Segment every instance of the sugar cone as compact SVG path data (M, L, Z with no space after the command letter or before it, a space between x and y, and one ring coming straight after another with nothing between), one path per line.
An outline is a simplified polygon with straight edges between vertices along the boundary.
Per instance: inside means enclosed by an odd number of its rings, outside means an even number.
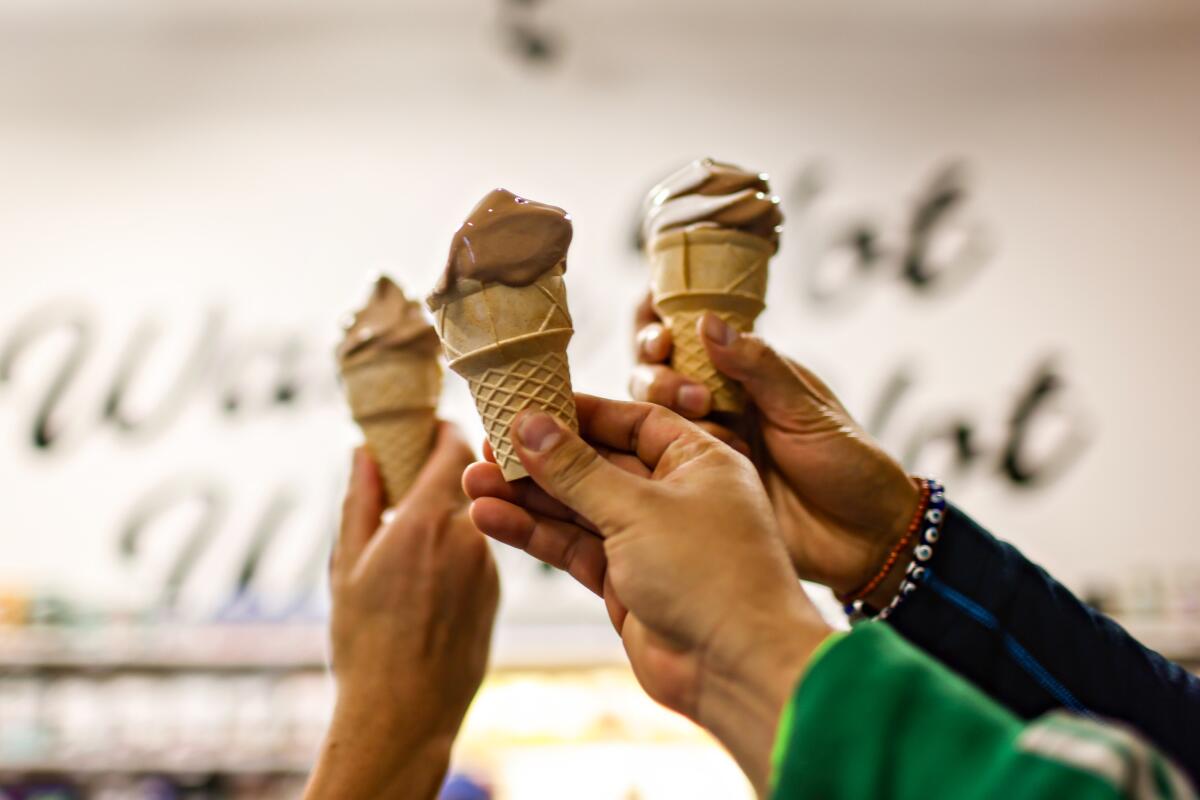
M528 474L515 454L510 441L510 426L515 415L524 408L537 407L554 415L575 431L578 427L566 351L567 343L573 334L561 269L554 269L529 286L512 287L497 283L478 284L474 291L457 294L435 308L435 325L444 347L449 367L467 380L497 462L507 480L512 481Z
M367 445L381 470L389 505L398 502L410 488L433 447L437 427L436 411L441 389L441 371L437 358L427 353L396 351L381 353L378 357L345 367L342 374L346 395L354 417L363 432Z
M673 343L672 368L688 377L703 383L711 391L713 411L741 413L745 407L745 394L741 385L720 373L710 361L697 330L697 323L706 311L712 311L737 330L747 332L753 329L754 321L764 308L769 259L773 253L772 245L763 238L717 227L668 232L655 238L648 249L652 270L652 297L655 308L671 331Z

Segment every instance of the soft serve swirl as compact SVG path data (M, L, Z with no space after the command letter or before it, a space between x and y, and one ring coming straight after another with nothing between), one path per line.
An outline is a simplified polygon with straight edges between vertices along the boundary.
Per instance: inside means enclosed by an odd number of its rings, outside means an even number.
M412 348L417 351L435 353L440 349L440 343L435 330L424 315L419 303L407 298L402 290L386 276L380 276L375 282L368 300L345 325L344 337L337 349L337 357L343 366L375 358L381 352Z
M736 166L707 158L694 161L667 177L650 191L643 206L644 215L642 229L643 241L648 245L657 235L681 228L704 227L717 227L737 230L766 239L777 249L782 216L779 207L779 198L771 194L766 174L749 172Z

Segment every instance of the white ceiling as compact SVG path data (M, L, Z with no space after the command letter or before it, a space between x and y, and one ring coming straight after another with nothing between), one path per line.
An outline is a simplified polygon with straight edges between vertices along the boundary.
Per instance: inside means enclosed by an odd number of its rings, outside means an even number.
M747 0L533 0L531 14L571 23L619 26L670 24L687 27L734 23L737 32L780 25L831 27L853 26L860 29L921 28L933 31L987 29L1017 33L1049 28L1111 34L1154 31L1192 36L1200 47L1200 4L1192 0L1007 0L998 4L954 0ZM176 0L168 4L153 0L8 0L0 5L0 35L29 31L29 25L73 28L82 23L98 34L116 29L164 24L231 25L230 33L243 28L293 28L316 24L334 27L385 24L408 25L436 22L468 25L495 17L505 0L425 0L401 2L394 0L235 0ZM507 0L508 5L526 5L517 0Z

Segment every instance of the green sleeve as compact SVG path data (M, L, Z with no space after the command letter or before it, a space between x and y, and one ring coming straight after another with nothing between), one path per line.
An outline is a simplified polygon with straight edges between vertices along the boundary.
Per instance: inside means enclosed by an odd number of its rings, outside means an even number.
M1136 779L1162 767L1161 758L1145 760L1142 771L1105 736L1106 727L1086 720L1065 721L1054 714L1028 726L956 675L908 643L884 624L863 624L832 643L806 671L780 724L773 799L861 800L951 798L970 800L975 798L1089 800L1122 798L1181 797L1159 780L1152 786ZM1104 743L1097 748L1097 732Z

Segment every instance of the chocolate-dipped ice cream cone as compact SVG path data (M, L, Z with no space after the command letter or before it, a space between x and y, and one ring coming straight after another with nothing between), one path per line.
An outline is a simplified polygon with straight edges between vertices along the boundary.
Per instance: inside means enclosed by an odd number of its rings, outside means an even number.
M652 268L651 285L653 304L673 335L672 369L709 387L713 411L741 413L745 406L745 394L741 386L718 371L708 357L696 325L706 311L712 311L737 330L749 332L765 306L769 258L777 251L781 216L778 198L771 196L766 176L708 159L694 161L653 188L647 197L643 227L644 246Z
M436 412L441 390L438 337L417 302L407 299L400 288L385 276L378 279L365 306L355 314L338 349L339 368L349 406L382 473L389 505L397 503L412 485L432 449L436 434Z
M566 349L573 332L563 279L572 231L570 217L560 208L525 200L499 188L485 196L454 237L446 270L429 302L450 368L467 380L495 456L507 481L527 475L509 440L511 421L520 410L533 406L555 415L573 430L578 428Z

